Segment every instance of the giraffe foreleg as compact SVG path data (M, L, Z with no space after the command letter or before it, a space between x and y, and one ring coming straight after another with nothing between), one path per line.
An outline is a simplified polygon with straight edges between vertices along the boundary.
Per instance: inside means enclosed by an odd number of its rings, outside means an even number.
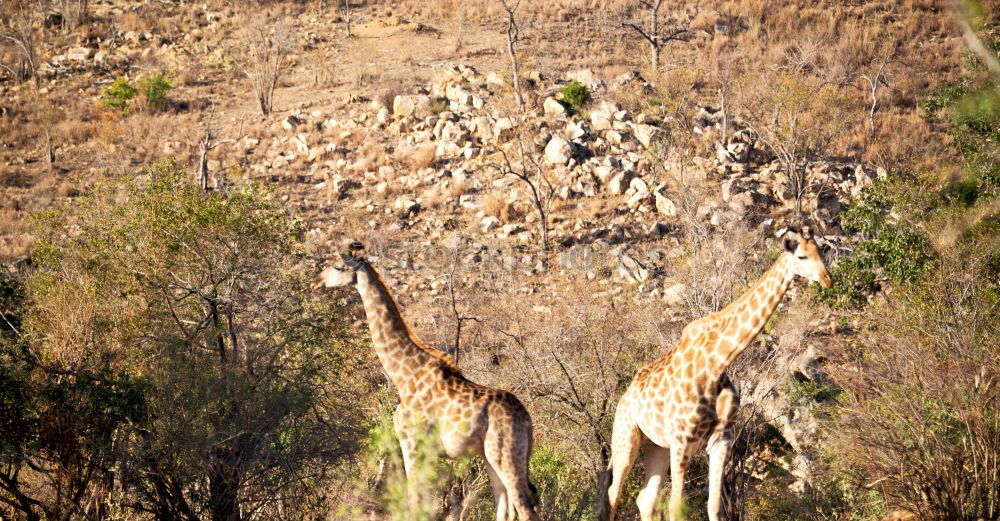
M418 505L419 498L418 498L412 482L413 470L413 460L416 442L415 438L411 435L410 430L413 427L406 425L409 421L407 416L401 408L397 408L393 414L393 424L395 432L399 441L405 476L407 480L407 497L410 508L412 512Z
M708 515L710 521L718 521L720 518L724 491L722 482L726 465L734 439L734 423L735 415L739 405L739 397L730 384L721 390L716 400L716 412L718 421L708 441L707 450L709 457L709 486Z
M669 509L669 517L670 521L678 521L685 518L685 507L683 495L684 484L686 477L686 472L690 459L689 441L684 440L677 440L671 446L671 460L670 464L671 474L671 491Z

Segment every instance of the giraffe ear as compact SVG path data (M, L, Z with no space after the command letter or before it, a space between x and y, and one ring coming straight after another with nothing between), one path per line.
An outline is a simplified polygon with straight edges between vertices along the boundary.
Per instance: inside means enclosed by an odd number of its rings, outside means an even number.
M346 245L345 250L341 255L342 258L361 259L364 255L364 245L359 241L352 241Z
M346 264L356 269L360 266L360 262L364 255L364 245L359 241L353 241L346 246L346 251L339 254Z
M791 254L795 252L802 237L799 231L795 228L788 228L783 235L783 239L784 249Z

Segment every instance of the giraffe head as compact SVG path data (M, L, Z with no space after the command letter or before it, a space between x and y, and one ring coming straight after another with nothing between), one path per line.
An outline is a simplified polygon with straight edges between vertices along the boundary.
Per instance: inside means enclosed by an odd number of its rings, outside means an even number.
M812 282L816 282L828 289L832 287L832 280L822 258L818 247L812 237L811 231L807 226L800 231L793 228L788 229L782 236L784 247L791 257L791 268L794 274L802 277Z
M328 287L341 287L357 284L357 272L364 267L363 256L363 252L364 248L361 242L355 241L348 245L345 252L340 253L340 259L324 269L319 275L314 278L313 283L313 288Z

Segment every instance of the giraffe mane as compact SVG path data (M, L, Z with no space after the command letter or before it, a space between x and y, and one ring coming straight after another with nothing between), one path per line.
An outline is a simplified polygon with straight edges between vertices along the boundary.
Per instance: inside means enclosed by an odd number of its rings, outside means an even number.
M414 333L402 315L394 297L378 271L373 268L366 258L357 259L366 267L387 297L389 305L394 313L399 316L408 337L417 347L440 361L447 368L460 375L460 371L454 359L448 354L427 345Z

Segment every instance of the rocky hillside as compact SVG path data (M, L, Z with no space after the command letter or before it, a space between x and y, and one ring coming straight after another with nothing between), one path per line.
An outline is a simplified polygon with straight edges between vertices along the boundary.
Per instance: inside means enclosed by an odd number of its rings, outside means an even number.
M592 507L593 476L606 465L614 403L639 366L668 352L686 323L720 309L748 289L781 252L777 238L786 227L809 225L840 287L827 292L798 283L751 348L729 371L743 396L739 439L732 474L739 508L747 519L867 519L925 507L887 470L895 457L868 462L857 454L893 444L864 437L863 421L883 420L881 432L911 432L877 415L883 396L912 396L880 378L927 354L909 356L910 315L950 331L954 324L972 324L969 338L981 338L993 323L970 311L963 319L935 318L932 302L960 282L945 273L991 273L995 154L980 150L995 137L989 96L968 102L988 75L969 53L953 12L932 1L760 5L735 1L664 7L663 29L678 28L653 70L640 30L647 14L639 2L548 2L521 7L522 39L514 43L521 73L517 92L510 71L505 13L492 2L347 2L229 2L91 1L78 21L63 1L28 11L30 0L17 0L0 10L0 159L0 255L11 278L33 284L37 243L73 246L75 234L96 228L79 216L110 187L145 186L150 170L177 171L212 194L231 194L259 184L292 216L297 233L293 272L313 274L349 240L362 240L417 334L455 357L469 379L515 392L536 418L536 461L550 519L577 519ZM343 335L364 348L334 380L355 383L350 452L316 482L353 484L310 496L327 518L390 517L393 459L375 443L395 397L367 349L361 307L345 292L331 302L347 321ZM266 110L252 83L253 28L266 49L279 48L272 105ZM480 468L438 484L480 519L489 508ZM977 34L994 37L997 11L986 2ZM11 42L32 41L33 74L24 77L23 53ZM982 256L953 254L948 248L980 240ZM704 468L694 469L692 502L703 501ZM40 383L46 380L50 365L23 369ZM68 209L73 217L57 224L49 209ZM961 296L990 292L988 286L962 286ZM32 480L30 493L49 490Z

